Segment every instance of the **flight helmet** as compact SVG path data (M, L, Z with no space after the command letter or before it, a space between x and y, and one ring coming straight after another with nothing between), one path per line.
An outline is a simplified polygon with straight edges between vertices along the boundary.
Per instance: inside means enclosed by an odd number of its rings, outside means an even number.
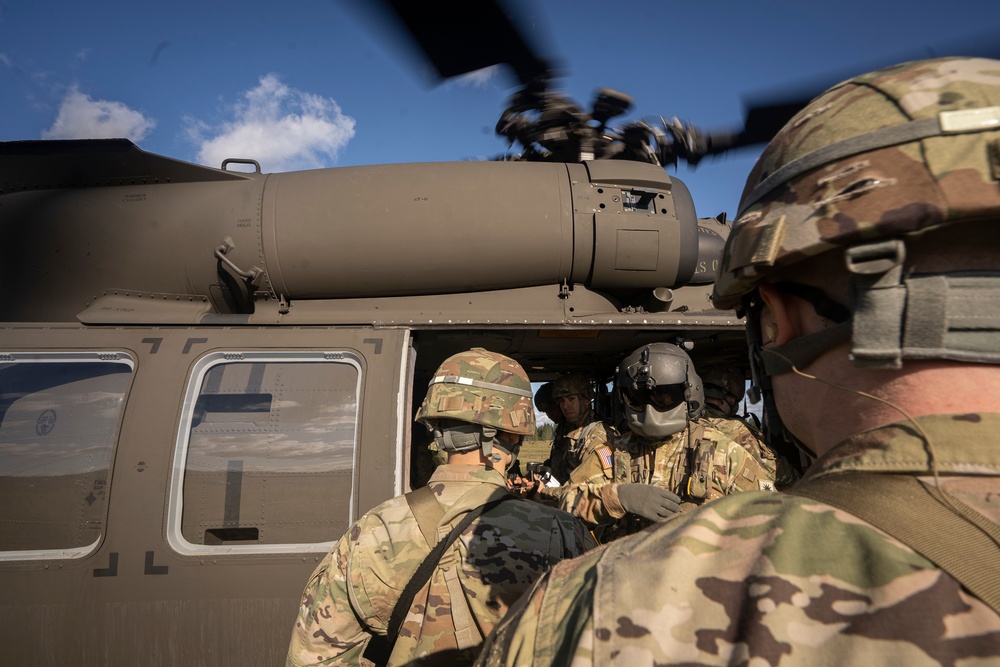
M702 383L689 356L678 346L668 343L652 343L644 346L634 351L619 364L616 377L616 393L629 429L639 435L652 438L665 437L684 430L691 419L699 415L704 407L704 396Z
M541 385L535 393L534 398L534 406L536 410L543 412L548 411L552 406L554 399L552 393L553 385L552 381Z

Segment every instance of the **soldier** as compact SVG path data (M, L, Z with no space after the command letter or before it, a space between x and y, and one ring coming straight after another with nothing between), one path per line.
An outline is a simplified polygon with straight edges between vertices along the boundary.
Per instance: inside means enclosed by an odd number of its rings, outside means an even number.
M703 382L705 398L705 409L701 418L724 432L731 438L753 454L771 473L779 490L791 485L800 477L797 471L784 456L780 455L766 443L757 423L753 423L749 418L742 418L737 415L737 410L745 395L746 381L743 373L731 366L714 365L698 370Z
M739 405L745 395L745 379L743 373L730 366L716 365L698 369L699 375L702 379L705 397L705 415L711 417L728 418L736 416Z
M568 374L560 377L552 383L552 398L564 420L558 424L549 458L545 463L550 469L552 476L561 483L567 483L572 472L581 462L586 455L597 447L607 442L608 436L606 425L599 420L592 407L593 389L589 380L580 374Z
M657 342L637 349L620 363L616 379L616 396L624 412L629 431L615 438L610 446L597 447L573 473L570 486L560 490L561 506L593 526L600 526L600 538L603 543L634 532L678 512L731 493L759 489L773 490L774 472L743 445L757 442L745 427L736 428L734 422L698 419L704 407L703 385L688 355L677 345Z
M508 608L546 568L563 558L577 556L595 544L580 522L564 512L512 497L505 487L505 473L514 461L524 436L535 429L529 380L516 360L478 348L452 356L439 367L416 418L430 429L438 446L448 454L448 462L435 470L427 487L382 503L355 523L316 569L304 591L287 658L287 664L400 665L430 656L456 665L470 664L480 643ZM483 514L453 538L449 533L467 516ZM426 584L413 575L426 560L433 567ZM437 543L446 548L438 561L427 557ZM420 586L407 602L407 583L415 578Z
M482 664L661 664L815 666L851 664L924 666L1000 663L1000 503L1000 273L997 232L1000 215L1000 60L944 58L907 63L863 75L833 87L802 110L772 140L749 177L737 222L726 246L712 300L720 308L735 307L747 315L752 367L766 392L765 421L771 433L786 432L818 458L788 494L747 493L721 499L646 533L555 568L500 626Z

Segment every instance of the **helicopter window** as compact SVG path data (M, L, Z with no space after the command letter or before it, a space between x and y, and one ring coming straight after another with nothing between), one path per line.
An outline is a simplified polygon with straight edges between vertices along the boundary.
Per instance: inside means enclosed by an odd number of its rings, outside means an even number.
M107 485L118 428L133 369L133 359L121 353L56 354L4 353L0 367L0 559L80 558L96 548L104 534L107 512Z
M314 549L318 543L328 546L344 532L352 520L352 495L356 457L360 363L348 353L266 353L214 353L198 362L186 405L192 406L184 417L178 449L169 515L171 544L181 552L202 553L217 551L266 552Z

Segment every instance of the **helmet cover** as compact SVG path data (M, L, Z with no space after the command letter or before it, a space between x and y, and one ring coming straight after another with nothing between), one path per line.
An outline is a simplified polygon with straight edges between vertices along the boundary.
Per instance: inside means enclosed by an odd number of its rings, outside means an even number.
M713 291L713 303L720 308L739 307L743 296L753 291L764 276L832 249L880 239L898 238L940 225L1000 217L1000 61L980 58L942 58L905 63L859 76L830 88L799 112L769 143L749 176L740 204L740 212L729 236Z
M535 423L531 386L527 375L519 363L508 357L479 347L449 357L441 364L429 384L427 394L416 416L417 421L429 426L439 421L462 422L525 436L535 432Z

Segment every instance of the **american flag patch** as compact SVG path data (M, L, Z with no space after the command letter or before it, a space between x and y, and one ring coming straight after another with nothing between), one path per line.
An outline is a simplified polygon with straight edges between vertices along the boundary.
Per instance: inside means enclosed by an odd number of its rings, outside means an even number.
M607 446L601 446L595 451L599 457L604 470L610 470L613 466L613 457L611 449Z

